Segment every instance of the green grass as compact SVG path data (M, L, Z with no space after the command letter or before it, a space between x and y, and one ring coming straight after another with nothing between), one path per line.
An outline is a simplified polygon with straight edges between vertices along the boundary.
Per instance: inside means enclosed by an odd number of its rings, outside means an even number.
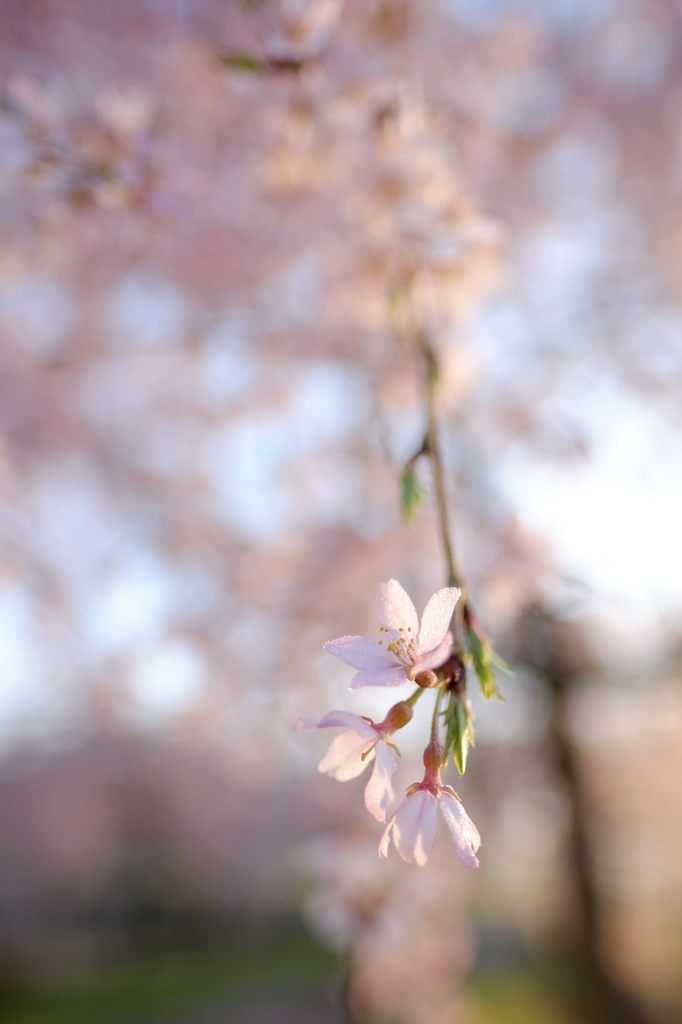
M0 989L0 1017L5 1024L113 1024L132 1020L150 1022L216 1004L223 1006L241 1002L256 994L261 998L320 993L329 985L337 969L337 959L324 951L300 928L292 928L259 942L252 939L239 944L233 941L217 947L190 950L166 949L142 954L134 960L73 973L56 980L33 980L30 984L15 982Z
M537 1021L543 1024L584 1024L586 1018L576 1013L571 1006L566 991L566 979L555 979L545 965L529 962L513 966L498 967L476 973L469 986L475 991L481 1012L480 1024L526 1024L530 1021Z
M469 981L469 987L475 992L481 1012L478 1024L525 1024L529 1021L538 1021L545 1024L617 1024L626 1017L630 1021L633 1005L627 995L608 986L591 971L578 950L545 949L531 953L517 954L501 963L479 967ZM676 1007L670 1006L665 1017L666 1021L682 1023Z
M137 955L129 955L115 963L72 971L58 978L15 981L0 987L0 1020L5 1024L159 1024L216 1006L238 1019L240 1006L247 1006L251 1001L272 1002L320 997L320 1005L338 981L340 966L337 957L321 949L299 924L290 924L275 933L230 940L179 944L139 943ZM474 993L479 1010L476 1024L527 1024L530 1020L546 1024L601 1024L608 1019L599 1008L575 958L554 953L521 954L517 951L478 967L465 986Z

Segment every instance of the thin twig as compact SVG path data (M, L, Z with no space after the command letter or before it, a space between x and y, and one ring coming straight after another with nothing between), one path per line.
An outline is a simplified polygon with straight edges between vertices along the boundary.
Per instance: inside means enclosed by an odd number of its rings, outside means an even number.
M443 465L440 448L436 401L436 390L438 379L438 364L434 353L425 335L421 332L419 342L425 361L425 403L427 418L427 432L424 450L431 462L440 530L448 575L448 585L462 588L462 579L455 559L451 528L448 513L448 508Z
M435 496L435 502L447 574L447 586L457 587L462 591L462 595L456 606L453 618L453 627L456 649L461 655L466 649L464 627L468 614L466 590L455 556L452 530L448 510L448 501L439 436L439 425L436 404L436 394L439 378L439 368L437 358L424 330L420 330L415 333L424 359L425 367L424 377L425 407L427 422L427 428L422 453L428 457L431 465Z

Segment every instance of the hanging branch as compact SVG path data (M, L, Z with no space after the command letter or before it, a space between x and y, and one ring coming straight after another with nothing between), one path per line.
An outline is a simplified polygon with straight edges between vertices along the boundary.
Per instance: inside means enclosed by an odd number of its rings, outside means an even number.
M295 729L344 728L318 767L339 780L354 778L372 761L374 767L365 791L365 808L385 826L378 853L386 856L392 839L402 859L424 865L435 840L438 811L444 818L461 862L475 869L480 837L454 789L442 780L441 772L447 765L451 753L460 776L465 772L469 749L474 746L473 714L467 692L467 669L472 664L485 697L499 696L492 671L492 647L475 623L455 553L449 516L446 478L440 446L437 393L440 376L436 352L421 324L412 315L409 284L393 292L391 306L398 330L423 359L426 430L419 450L406 462L401 477L404 518L410 519L423 496L415 470L419 458L428 458L432 471L433 489L448 583L430 598L420 621L411 600L395 578L379 585L379 640L358 636L341 636L324 644L324 649L357 670L350 689L368 686L392 687L411 681L417 687L409 698L396 702L380 722L343 710L330 711L318 721L296 719ZM404 798L387 822L388 809L393 799L392 779L400 752L393 737L412 720L414 703L426 689L436 691L429 740L423 752L424 777L407 788Z
M424 359L425 367L425 408L427 420L426 433L420 454L427 455L431 463L435 494L435 501L438 517L449 586L455 586L463 591L458 607L463 606L466 598L463 586L462 577L456 562L448 511L448 502L440 447L436 405L436 394L440 373L436 355L425 332L420 331L417 340Z

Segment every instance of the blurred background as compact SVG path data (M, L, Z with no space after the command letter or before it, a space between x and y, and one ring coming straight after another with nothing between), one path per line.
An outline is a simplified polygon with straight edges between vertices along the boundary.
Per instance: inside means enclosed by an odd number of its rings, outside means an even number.
M667 0L283 0L1 0L0 30L0 1009L7 1024L164 1021L174 1024L481 1024L682 1021L682 543L682 11ZM498 679L505 703L474 700L478 743L458 790L483 836L480 871L465 872L443 834L424 870L376 857L380 828L362 808L363 779L341 785L314 771L329 737L290 733L291 720L337 707L382 716L393 694L348 694L351 671L322 651L322 642L348 632L375 635L378 582L397 577L421 607L446 580L426 471L424 503L409 525L400 514L400 474L423 439L422 368L405 323L413 314L428 332L440 362L439 410L456 551L481 623L515 673ZM419 722L406 732L397 790L418 778Z

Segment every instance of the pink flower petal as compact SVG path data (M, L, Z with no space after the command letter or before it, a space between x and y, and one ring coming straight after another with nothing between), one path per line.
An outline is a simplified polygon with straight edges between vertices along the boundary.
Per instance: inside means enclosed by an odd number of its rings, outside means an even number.
M375 754L373 750L363 762L361 755L371 747L374 740L359 735L353 731L348 731L336 737L331 744L327 753L318 765L318 771L325 773L339 781L347 781L360 775Z
M419 659L416 667L417 671L440 668L448 659L453 649L453 639L452 635L449 631L440 645L431 653L421 657Z
M363 670L378 669L388 665L395 665L396 659L386 648L381 646L377 641L361 636L344 636L327 642L323 645L324 649L352 667Z
M389 746L381 740L376 746L376 758L373 770L365 791L365 805L371 814L380 822L385 822L387 809L393 798L391 779L397 767L397 758Z
M353 731L360 736L370 739L373 741L377 739L378 733L370 723L364 718L356 714L342 710L333 710L324 715L317 723L313 722L313 726L317 728L344 727ZM302 719L298 721L310 721Z
M361 671L357 673L351 682L350 689L357 689L366 686L398 686L407 681L406 669L402 667L394 665L394 666L371 670Z
M412 601L399 583L395 579L391 579L386 583L380 584L379 603L379 625L395 633L402 629L407 633L411 630L416 639L419 628L418 617Z
M397 812L395 813L388 822L380 840L378 851L380 857L387 857L390 843L392 829L395 823Z
M443 790L440 797L440 809L443 817L449 829L460 859L467 867L476 868L480 865L475 854L480 845L480 836L476 827L468 816L461 802Z
M423 614L419 635L419 645L420 653L427 653L432 651L442 643L449 629L455 605L461 593L460 589L451 587L439 590L432 596L427 604Z
M405 798L396 812L392 833L395 845L401 857L409 863L415 862L420 866L425 866L434 844L437 825L437 800L428 790L418 790L417 792Z
M305 718L298 718L293 721L291 726L294 731L301 731L316 728L318 724L317 720Z

